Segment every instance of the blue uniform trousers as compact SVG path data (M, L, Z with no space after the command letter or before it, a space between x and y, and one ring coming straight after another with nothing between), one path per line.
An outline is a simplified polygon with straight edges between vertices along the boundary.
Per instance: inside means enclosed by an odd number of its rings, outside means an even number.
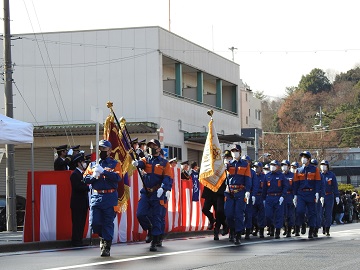
M112 241L113 237L114 229L114 218L116 217L116 213L114 210L113 206L107 207L102 207L102 205L91 205L90 212L90 223L94 233L98 234L100 237L104 238L104 240L108 241Z
M256 196L255 204L254 204L252 208L253 208L252 216L253 220L253 224L258 226L260 228L264 228L265 226L265 212L262 196Z
M323 213L323 209L322 205L319 200L318 204L317 202L316 205L316 226L314 227L318 228L321 228L322 226Z
M250 196L249 202L250 203L246 204L244 216L245 218L245 228L250 229L252 228L252 220L253 210L252 199ZM256 200L255 201L256 203Z
M323 225L326 227L330 227L332 223L333 218L332 218L334 203L334 194L327 194L329 195L325 195L324 202L323 212L324 214L323 221Z
M234 228L236 233L240 232L239 233L243 231L245 227L244 224L244 213L246 204L244 200L245 191L240 191L237 195L237 196L232 198L231 199L230 194L226 193L225 194L226 199L224 207L225 214L229 228Z
M265 213L267 226L275 225L273 226L277 229L278 229L282 228L284 220L284 203L280 205L279 200L280 196L268 196L270 195L266 196L265 205Z
M296 217L296 226L300 226L304 223L305 219L305 214L307 215L307 219L309 227L316 227L316 215L315 198L315 194L311 193L307 194L298 194L297 198Z
M293 194L287 194L284 201L285 205L284 206L284 216L285 220L284 221L287 226L293 227L295 224L295 207L293 203Z
M157 196L156 192L153 192L150 196L142 193L139 201L136 215L139 222L143 230L147 230L151 228L151 232L153 236L157 236L162 234L162 230L164 207L160 204L160 200Z

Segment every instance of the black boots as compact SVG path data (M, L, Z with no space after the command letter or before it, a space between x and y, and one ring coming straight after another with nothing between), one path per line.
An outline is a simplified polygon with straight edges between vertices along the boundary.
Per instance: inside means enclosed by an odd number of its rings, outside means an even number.
M326 227L325 229L326 233L326 236L330 236L329 230L330 232L330 227Z
M264 228L260 228L259 230L259 234L260 238L264 238Z
M212 219L209 223L207 227L208 230L212 230L214 227L214 225L216 221L215 219Z
M301 227L301 233L302 235L306 234L306 225L304 222Z
M162 245L163 239L163 235L159 235L158 238L158 240L156 244L157 247L161 247Z
M150 251L157 251L157 244L159 241L159 236L152 236L151 246L150 247Z
M295 226L295 236L300 236L300 226Z
M223 224L222 233L221 232L222 236L224 236L229 233L229 228L227 224L225 223Z
M283 236L287 235L288 227L289 226L284 226L284 229Z
M254 229L252 233L253 236L257 236L259 230L258 226L254 226Z
M280 237L280 228L276 228L275 231L275 239L279 239Z
M288 226L287 229L286 237L291 237L291 233L292 227L290 226Z
M219 240L219 228L216 228L215 226L214 231L214 240Z
M146 239L145 238L146 243L150 243L152 240L152 231L150 227L147 232Z
M237 232L235 236L235 240L234 244L236 245L240 245L241 243L240 239L241 241L241 232Z
M250 239L250 235L251 229L250 228L246 228L245 233L245 239L248 239L246 240Z
M274 235L274 226L272 226L274 225L270 226L270 234L269 234L272 238Z
M314 228L313 227L309 227L308 238L311 239L313 238L314 230Z
M235 232L235 230L231 228L229 234L229 242L234 242Z
M318 228L314 228L313 231L313 237L316 238L318 237Z
M111 241L104 240L102 237L100 240L100 243L101 257L109 257L110 255Z

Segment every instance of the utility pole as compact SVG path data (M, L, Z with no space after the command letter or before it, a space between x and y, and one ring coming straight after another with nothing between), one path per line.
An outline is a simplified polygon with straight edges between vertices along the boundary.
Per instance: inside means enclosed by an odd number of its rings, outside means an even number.
M4 22L4 36L3 40L4 54L4 77L5 99L5 112L6 116L13 118L13 102L12 79L12 73L11 46L10 23L10 13L9 0L3 0L4 16L3 20ZM6 152L6 209L7 231L17 231L16 214L16 193L15 186L14 163L14 144L5 144Z
M233 47L231 47L228 49L232 51L232 61L234 61L234 50L237 50L237 48L236 48L232 46Z

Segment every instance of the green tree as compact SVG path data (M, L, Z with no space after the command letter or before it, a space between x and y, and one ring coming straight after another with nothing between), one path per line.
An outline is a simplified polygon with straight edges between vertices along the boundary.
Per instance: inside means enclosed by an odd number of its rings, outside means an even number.
M331 90L331 84L329 80L326 76L324 71L320 69L316 68L315 68L307 75L303 75L299 83L298 88L305 92L310 92L314 94L315 94L319 93L323 91L327 91L327 92Z
M255 91L253 95L254 97L260 100L264 100L266 98L266 94L265 96L263 91Z

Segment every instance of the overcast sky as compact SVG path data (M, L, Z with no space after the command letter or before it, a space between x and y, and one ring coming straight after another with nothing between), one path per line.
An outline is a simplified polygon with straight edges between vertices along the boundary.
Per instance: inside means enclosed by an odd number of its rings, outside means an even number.
M331 79L338 73L346 71L360 64L360 37L358 27L360 4L359 0L234 0L170 0L170 31L232 60L232 51L228 49L234 46L234 61L240 65L240 78L255 91L261 91L270 96L283 96L286 87L297 86L301 76L307 74L314 68L319 68L329 73ZM11 32L15 34L24 33L80 30L150 26L161 26L169 31L169 0L30 0L10 0L11 20ZM3 8L3 0L0 4Z

